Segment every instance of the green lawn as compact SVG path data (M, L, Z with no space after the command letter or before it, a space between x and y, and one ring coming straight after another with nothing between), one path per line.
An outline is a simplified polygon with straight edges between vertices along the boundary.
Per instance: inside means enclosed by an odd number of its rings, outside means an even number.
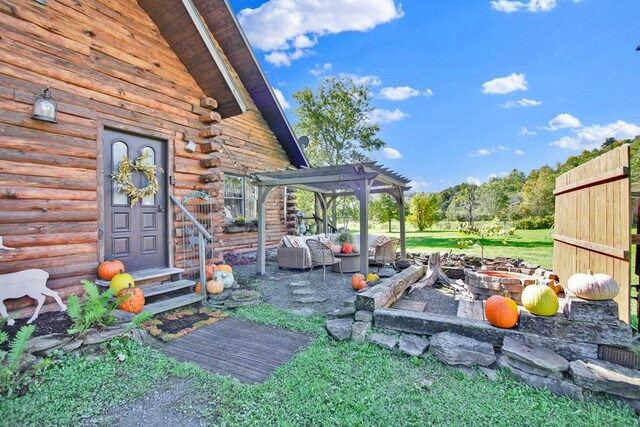
M527 262L538 264L544 267L551 268L553 255L553 241L551 237L546 237L549 230L517 230L514 236L508 236L507 245L503 244L503 238L486 239L484 253L486 257L505 256L522 259ZM469 238L462 236L455 230L428 230L421 233L408 225L407 236L407 250L414 252L451 251L455 253L463 253L480 255L480 246L476 245L461 250L455 249L456 242ZM373 234L384 234L399 237L399 230L397 224L392 224L392 232L388 233L388 226L376 224L368 231Z
M510 378L506 371L494 383L479 373L470 376L445 366L431 356L425 359L411 358L370 345L351 342L336 342L326 337L321 317L300 317L269 306L240 309L236 315L264 323L274 324L311 333L316 336L313 342L263 384L247 386L205 371L193 365L181 364L152 349L131 342L114 346L110 352L95 360L80 358L65 359L49 369L44 382L23 398L0 401L0 426L79 425L80 420L106 412L117 413L119 405L144 395L151 387L160 386L176 378L189 379L193 391L174 406L188 415L204 417L209 425L250 426L335 426L342 425L375 426L473 425L478 426L511 425L590 426L594 425L621 426L639 425L632 409L616 401L606 400L583 402L553 396L546 391L531 388ZM128 354L124 363L116 360L119 353Z

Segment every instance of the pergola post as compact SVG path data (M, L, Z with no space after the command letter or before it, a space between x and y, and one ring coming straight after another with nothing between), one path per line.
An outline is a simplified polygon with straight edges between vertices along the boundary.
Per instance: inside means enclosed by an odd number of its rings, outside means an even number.
M328 210L325 196L321 193L316 193L322 207L322 217L323 227L322 232L326 235L328 230L327 217L327 210Z
M257 275L266 275L266 255L265 251L266 233L266 213L265 202L270 192L275 186L258 186L258 193L257 207L258 213L258 239L257 262Z
M400 187L396 187L397 193L397 200L399 207L399 215L400 235L401 255L401 259L406 259L406 237L405 210L405 206L404 193Z
M358 186L356 191L359 202L360 214L360 271L365 277L368 273L368 236L369 190L369 179L364 179L357 183Z

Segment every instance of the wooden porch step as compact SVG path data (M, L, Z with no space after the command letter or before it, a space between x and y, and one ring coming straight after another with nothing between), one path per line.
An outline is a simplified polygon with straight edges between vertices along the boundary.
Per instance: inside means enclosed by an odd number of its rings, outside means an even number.
M183 279L177 281L157 284L149 285L143 285L139 287L144 293L145 297L150 297L190 287L195 285L195 281Z
M137 272L130 272L136 284L158 278L180 274L184 272L184 269L172 267L167 268L157 268L135 271ZM99 286L108 287L110 283L109 281L100 279L95 281Z
M146 305L143 310L143 312L148 312L153 314L157 314L163 312L202 301L205 297L200 294L190 293L191 294L184 295L177 297L169 299Z

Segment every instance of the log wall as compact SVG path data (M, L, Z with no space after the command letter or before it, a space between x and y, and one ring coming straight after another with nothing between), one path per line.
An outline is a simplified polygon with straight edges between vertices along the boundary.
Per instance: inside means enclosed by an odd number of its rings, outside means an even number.
M0 251L0 274L31 268L42 268L50 273L49 286L65 297L81 290L80 279L94 278L100 255L99 227L101 206L99 181L101 150L100 134L105 125L166 139L170 145L167 153L174 153L169 172L177 182L168 190L178 198L195 189L206 190L216 198L218 213L215 233L217 249L228 251L256 247L256 233L223 234L223 175L210 182L202 182L202 175L218 172L238 173L238 162L245 173L289 166L286 154L244 90L250 109L244 114L219 122L224 132L220 140L234 155L229 155L225 150L209 153L184 151L187 141L204 142L199 132L209 125L198 120L208 110L199 105L205 95L161 35L157 27L134 0L56 0L43 7L34 1L6 0L0 3L0 232L6 246L15 247L16 251ZM58 103L58 125L30 119L34 96L48 85ZM283 208L281 191L275 191L268 203L268 240L273 246L287 229L281 222ZM32 305L32 299L7 301L10 309ZM214 158L215 169L201 167L200 161ZM179 247L175 221L170 226Z

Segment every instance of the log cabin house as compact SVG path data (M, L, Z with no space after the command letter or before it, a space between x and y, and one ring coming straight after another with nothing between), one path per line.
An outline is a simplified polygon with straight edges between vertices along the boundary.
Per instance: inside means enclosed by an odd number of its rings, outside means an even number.
M182 267L184 237L183 214L175 202L196 190L210 195L212 241L208 244L216 260L226 251L256 249L256 231L225 232L225 223L239 215L255 216L255 194L247 179L251 172L309 166L290 126L229 5L227 0L3 0L0 6L0 234L8 250L0 250L0 275L37 267L49 272L48 286L64 297L82 290L80 279L95 279L99 262L112 257L122 260L129 271ZM143 154L165 171L157 174L159 190L130 208L128 196L116 188L111 176L123 155L133 159ZM273 246L287 231L284 189L271 193L267 209L267 243ZM47 87L57 103L57 123L33 119L34 98ZM33 299L7 300L9 310L24 315L33 309ZM145 185L141 172L133 172L130 179L139 189Z

